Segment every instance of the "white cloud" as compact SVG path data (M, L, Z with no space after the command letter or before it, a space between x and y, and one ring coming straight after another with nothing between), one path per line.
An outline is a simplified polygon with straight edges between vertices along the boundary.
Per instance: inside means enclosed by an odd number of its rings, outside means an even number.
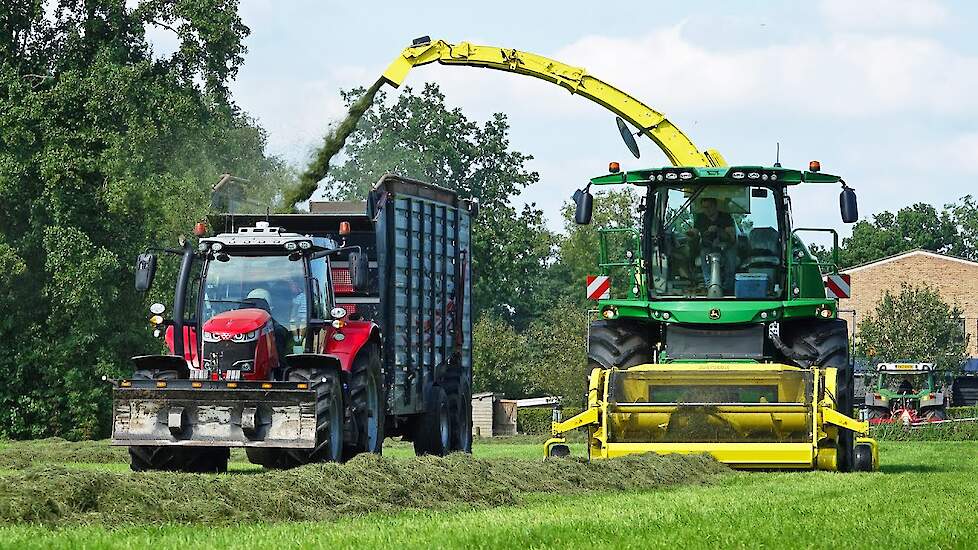
M819 10L830 28L848 28L862 31L884 29L928 29L942 26L948 22L949 16L944 6L936 0L823 0L819 5Z

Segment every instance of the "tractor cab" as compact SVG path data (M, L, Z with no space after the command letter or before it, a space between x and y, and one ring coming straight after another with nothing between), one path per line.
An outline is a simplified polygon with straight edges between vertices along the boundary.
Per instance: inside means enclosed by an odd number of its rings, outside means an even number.
M865 402L868 420L874 424L900 422L908 423L944 420L946 416L946 401L943 389L939 387L937 371L932 363L880 363L877 367L876 383L872 392L867 392Z

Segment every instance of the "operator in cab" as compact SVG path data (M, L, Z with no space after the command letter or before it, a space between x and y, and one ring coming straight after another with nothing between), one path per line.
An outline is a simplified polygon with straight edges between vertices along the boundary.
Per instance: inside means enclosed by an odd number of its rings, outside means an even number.
M694 214L694 221L693 228L688 231L688 236L700 239L700 254L704 285L708 288L713 284L711 280L711 256L720 262L720 284L724 295L732 295L734 291L735 274L737 263L736 234L732 216L728 213L720 210L717 199L713 197L704 197L698 201L698 212Z

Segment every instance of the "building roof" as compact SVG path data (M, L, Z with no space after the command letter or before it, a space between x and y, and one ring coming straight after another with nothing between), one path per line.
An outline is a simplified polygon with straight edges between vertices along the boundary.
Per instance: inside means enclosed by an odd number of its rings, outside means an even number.
M849 274L864 270L865 269L878 266L909 257L916 256L925 256L943 260L956 262L968 265L972 267L978 268L978 262L950 255L943 254L923 249L916 249L897 254L849 268L841 271L842 273Z

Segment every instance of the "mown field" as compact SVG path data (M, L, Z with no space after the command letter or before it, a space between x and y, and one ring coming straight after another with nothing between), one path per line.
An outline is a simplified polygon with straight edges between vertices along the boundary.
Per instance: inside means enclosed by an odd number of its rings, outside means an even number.
M229 475L128 474L120 452L99 442L72 445L56 441L0 444L0 547L23 548L73 547L77 548L310 547L584 547L598 544L616 548L798 547L897 548L927 547L978 548L978 519L971 509L978 498L978 441L883 442L881 473L732 473L700 459L655 461L639 459L623 468L609 465L603 472L575 460L544 464L535 441L519 440L507 443L477 444L473 458L413 459L407 444L391 443L384 461L360 461L344 466L309 467L298 474L265 474L237 461ZM213 505L238 498L275 500L282 507L291 494L300 499L304 517L317 517L309 498L320 498L303 481L350 483L343 491L378 492L378 486L396 479L400 487L423 491L429 476L448 479L448 489L429 494L439 502L413 501L394 490L376 498L407 503L370 514L351 506L314 521L281 520L288 513L271 512L279 521L256 523L249 514L262 511L261 506L236 514ZM101 511L57 512L35 523L15 519L26 498L65 490L79 479L97 485L102 494L154 475L157 483L134 499L130 507L153 518L162 517L151 509L161 499L189 516L141 525L119 509L128 503L104 500ZM74 491L89 495L92 486L74 487ZM30 454L31 464L13 458ZM61 461L61 466L44 465L45 460ZM33 491L20 488L23 483L34 483ZM343 496L329 493L324 498L341 500ZM511 484L520 490L514 493L505 489Z

